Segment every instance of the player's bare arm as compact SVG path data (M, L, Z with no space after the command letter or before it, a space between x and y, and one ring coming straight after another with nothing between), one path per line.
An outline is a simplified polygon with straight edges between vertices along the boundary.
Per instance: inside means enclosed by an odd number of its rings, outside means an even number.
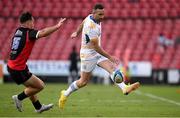
M84 21L78 26L78 27L76 31L71 34L71 38L75 38L82 32Z
M113 57L104 50L98 45L98 40L96 37L95 39L91 39L90 43L91 43L93 49L100 54L106 57L112 62L117 64L118 62L118 60Z
M44 37L49 35L59 29L66 19L67 18L61 18L59 22L55 25L50 27L45 28L39 31L38 36L38 38Z

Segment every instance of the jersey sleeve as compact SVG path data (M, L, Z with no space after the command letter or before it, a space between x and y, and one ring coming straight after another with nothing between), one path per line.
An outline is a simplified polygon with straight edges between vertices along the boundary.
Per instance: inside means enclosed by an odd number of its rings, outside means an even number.
M38 30L31 29L29 32L29 39L32 40L36 40L38 37Z

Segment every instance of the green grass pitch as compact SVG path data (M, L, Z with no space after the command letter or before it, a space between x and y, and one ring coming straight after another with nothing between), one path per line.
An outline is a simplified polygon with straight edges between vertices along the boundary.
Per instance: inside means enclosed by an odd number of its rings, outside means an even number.
M161 85L151 86L143 85L139 88L137 92L134 92L127 96L123 95L119 88L115 86L96 85L90 84L76 92L69 97L66 105L64 110L60 110L58 107L58 101L60 90L67 88L69 86L66 84L52 84L46 83L46 87L39 95L40 101L45 104L50 103L54 103L54 108L49 111L43 112L42 114L38 114L34 112L34 108L31 103L28 99L24 100L23 105L24 112L18 112L15 108L14 104L11 98L12 95L17 94L23 90L24 86L18 86L14 84L0 84L0 117L59 117L180 117L180 86L175 86Z

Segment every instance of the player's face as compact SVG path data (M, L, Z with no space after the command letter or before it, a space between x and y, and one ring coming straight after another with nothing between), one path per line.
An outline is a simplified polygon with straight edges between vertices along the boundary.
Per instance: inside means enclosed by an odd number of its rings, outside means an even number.
M34 27L34 18L32 18L31 22L30 20L30 26L32 30Z
M27 21L28 25L28 26L30 29L34 29L34 18L32 18L32 20Z
M95 9L95 13L94 16L95 14L95 19L99 22L101 22L104 18L104 9L97 9L96 11Z

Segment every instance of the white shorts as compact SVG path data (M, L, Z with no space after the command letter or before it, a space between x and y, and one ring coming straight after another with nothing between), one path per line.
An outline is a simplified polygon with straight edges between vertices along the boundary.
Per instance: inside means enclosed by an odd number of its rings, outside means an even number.
M81 71L86 72L92 72L93 70L96 66L97 65L101 62L105 60L107 60L109 59L99 54L95 54L97 55L92 58L87 60L81 60Z

